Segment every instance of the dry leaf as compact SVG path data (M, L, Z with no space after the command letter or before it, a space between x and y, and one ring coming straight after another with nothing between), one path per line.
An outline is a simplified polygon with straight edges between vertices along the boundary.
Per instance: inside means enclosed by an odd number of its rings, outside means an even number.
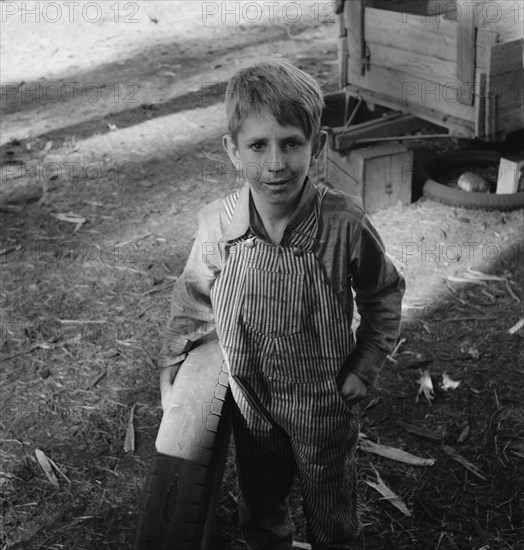
M87 221L84 217L71 213L55 213L51 214L51 216L58 220L76 224L80 223L84 223Z
M461 455L454 450L453 448L446 445L441 446L447 455L461 464L476 476L485 481L487 480L482 471L476 466L470 462Z
M450 390L454 390L459 386L461 382L452 380L446 372L445 371L442 375L442 384L441 386L442 390L446 391Z
M60 221L71 223L75 223L76 225L74 232L78 231L87 221L87 219L81 216L77 215L73 213L54 213L50 215Z
M48 457L47 458L49 462L52 466L67 482L71 483L71 481L66 475L58 466L53 460Z
M406 342L406 338L403 338L399 340L399 341L392 352L387 356L387 360L388 359L394 363L396 363L395 357L398 351L402 345Z
M434 389L429 370L421 371L421 376L418 381L420 385L415 402L418 403L420 395L423 394L427 401L431 406L434 396Z
M447 280L454 282L473 284L487 285L485 281L481 279L468 277L461 277L452 275L448 275Z
M524 318L521 318L516 324L511 327L508 331L509 334L512 335L519 331L523 326L524 328Z
M131 409L124 444L124 450L127 454L127 452L131 452L135 450L135 442L134 419L134 410L136 405L133 405Z
M369 440L364 434L360 434L360 449L364 451L382 456L394 460L416 466L432 466L436 460L432 458L428 459L422 458L409 453L397 448L377 444Z
M374 398L366 405L365 409L366 411L371 408L378 404L382 399L379 395L378 397Z
M496 281L505 281L508 280L504 277L494 275L490 275L476 270L470 267L468 267L466 276L469 276L473 278L478 279Z
M392 491L385 484L381 478L378 472L374 469L375 473L377 477L377 483L368 481L364 482L376 490L382 495L384 499L388 500L399 510L408 517L411 517L411 513L401 499Z
M422 437L430 441L437 442L442 441L443 437L441 434L422 428L413 425L399 420L396 424L406 430L408 433Z
M462 443L468 438L470 431L470 426L471 425L467 424L463 427L462 431L457 440L457 443Z
M44 452L39 449L35 449L35 454L38 461L49 481L57 488L60 487L56 476L54 472L51 464Z

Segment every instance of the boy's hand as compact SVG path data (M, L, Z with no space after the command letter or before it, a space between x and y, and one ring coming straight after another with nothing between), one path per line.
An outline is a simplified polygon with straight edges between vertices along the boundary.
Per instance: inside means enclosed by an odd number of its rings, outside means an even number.
M353 406L366 397L368 390L368 385L356 374L352 372L344 372L344 368L337 378L337 386L342 397L346 405Z

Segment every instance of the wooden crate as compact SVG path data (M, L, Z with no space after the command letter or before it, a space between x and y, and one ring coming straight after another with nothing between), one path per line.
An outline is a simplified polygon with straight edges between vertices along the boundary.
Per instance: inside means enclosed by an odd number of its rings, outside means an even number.
M341 85L351 93L363 97L367 102L410 113L447 129L455 135L492 141L502 140L509 132L524 128L524 0L505 1L469 0L420 0L419 4L411 0L346 0L343 12L340 16L339 67Z
M411 192L413 153L401 145L393 143L383 145L354 149L346 155L329 148L325 170L325 180L328 185L345 192L356 197L365 210L370 213L399 204L407 204L411 203Z

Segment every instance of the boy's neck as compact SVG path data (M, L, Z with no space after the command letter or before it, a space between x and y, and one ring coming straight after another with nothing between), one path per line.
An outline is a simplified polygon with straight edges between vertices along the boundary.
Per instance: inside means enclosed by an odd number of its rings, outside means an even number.
M275 205L269 204L261 199L254 193L252 193L253 202L257 211L264 223L279 224L285 222L287 222L294 212L299 201L298 200L291 204Z
M251 194L254 206L263 224L270 241L278 245L281 241L288 223L299 204L301 195L297 199L291 203L287 203L279 205L274 205L267 202L258 197L256 193L252 192Z

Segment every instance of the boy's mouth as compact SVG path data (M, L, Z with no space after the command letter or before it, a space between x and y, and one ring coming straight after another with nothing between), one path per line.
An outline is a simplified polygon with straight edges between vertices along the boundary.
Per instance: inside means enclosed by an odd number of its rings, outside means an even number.
M275 186L284 185L290 182L290 180L288 179L283 179L281 180L269 181L263 182L266 184L264 185Z

